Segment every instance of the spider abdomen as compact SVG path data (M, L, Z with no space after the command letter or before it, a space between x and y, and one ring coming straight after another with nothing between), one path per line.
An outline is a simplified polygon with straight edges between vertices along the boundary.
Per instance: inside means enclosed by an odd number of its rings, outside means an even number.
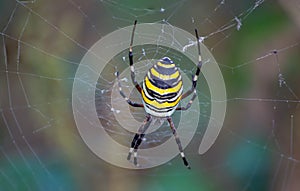
M159 117L164 117L171 116L175 110L181 98L183 87L182 82L181 75L178 69L172 61L168 57L164 57L152 66L149 70L144 79L142 87L142 95L143 103L145 107L145 111L151 115Z

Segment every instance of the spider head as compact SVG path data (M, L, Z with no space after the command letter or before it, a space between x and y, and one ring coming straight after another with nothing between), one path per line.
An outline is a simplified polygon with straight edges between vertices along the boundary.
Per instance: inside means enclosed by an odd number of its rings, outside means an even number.
M173 64L173 61L168 57L162 57L164 58L160 59L160 63L161 62L164 64Z

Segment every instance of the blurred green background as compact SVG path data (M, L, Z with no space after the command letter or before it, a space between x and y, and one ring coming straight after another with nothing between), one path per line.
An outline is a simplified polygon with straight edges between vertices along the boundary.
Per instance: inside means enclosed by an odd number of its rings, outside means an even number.
M0 58L0 190L110 190L114 191L157 190L207 190L260 191L277 190L298 191L300 187L300 153L298 148L300 144L299 82L300 38L300 5L297 0L259 1L245 0L241 1L201 0L157 0L149 1L127 0L91 0L15 1L1 0L0 5L0 27L1 33ZM149 22L159 22L173 25L193 33L195 26L205 39L204 43L212 52L218 62L226 84L227 94L227 111L224 126L216 142L210 150L203 155L198 155L198 147L204 131L199 123L198 132L185 150L192 166L192 170L185 169L180 158L176 157L166 164L148 170L131 170L118 168L107 163L92 153L85 144L78 133L73 117L71 102L72 98L72 85L77 67L87 50L97 41L110 32L132 24L136 18L140 23ZM132 141L130 136L127 142Z

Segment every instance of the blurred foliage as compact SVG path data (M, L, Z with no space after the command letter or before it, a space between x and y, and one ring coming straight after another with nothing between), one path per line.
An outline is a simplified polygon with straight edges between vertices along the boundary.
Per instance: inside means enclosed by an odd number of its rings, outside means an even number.
M61 157L58 163L49 164L49 166L41 166L38 161L30 156L22 156L23 158L17 156L11 155L11 156L1 159L0 163L1 165L1 178L0 180L1 190L16 190L20 191L31 190L43 190L47 191L60 190L75 190L76 186L71 174L68 169L67 164ZM59 189L57 189L57 185L60 185Z
M291 24L288 17L279 6L278 4L269 4L261 8L255 9L255 14L250 15L243 23L240 31L235 35L233 35L230 48L228 52L226 62L230 66L234 67L253 59L255 53L257 49L262 46L273 38L281 38L279 35L287 26ZM247 92L252 84L251 83L251 79L253 76L253 68L246 67L245 69L237 70L233 72L229 71L225 78L226 78L227 82L230 82L227 87L228 91L228 97L235 97L236 94L243 92ZM260 52L258 56L262 56L269 52Z
M276 123L281 124L281 129L276 129L277 136L283 139L281 153L288 153L289 137L288 128L290 124L289 116L284 118L273 111L273 105L267 114L260 102L243 104L229 102L226 126L217 141L213 150L200 157L196 151L196 144L186 149L192 163L191 172L184 168L178 156L165 165L150 169L138 171L117 168L101 160L88 149L79 135L72 117L71 98L72 84L77 66L89 47L106 34L121 27L129 25L137 18L141 22L158 22L170 17L166 22L189 31L195 27L200 28L201 33L205 34L213 32L226 23L242 10L248 9L255 1L225 1L225 9L219 11L214 9L216 5L215 1L200 2L196 0L187 1L163 0L147 1L130 0L79 1L65 1L53 0L24 4L12 1L0 1L0 25L2 29L6 26L16 3L16 13L5 32L6 36L2 33L3 42L1 46L0 83L0 157L0 190L150 190L227 190L270 190L276 161L280 156L274 157L273 146L269 150L262 148L266 144L264 139L274 132L270 130L271 124L270 116L276 119ZM249 15L242 23L241 31L234 30L229 38L218 34L207 42L208 47L215 45L220 40L226 41L214 50L224 76L229 98L242 97L247 98L258 92L255 88L262 83L255 81L258 63L241 66L250 60L264 55L273 50L273 42L278 49L293 44L299 37L299 30L294 29L291 19L277 2L267 1ZM299 93L299 47L282 53L280 59L285 76L294 91ZM270 82L264 81L273 85L265 95L281 96L276 72ZM20 57L20 71L16 69L18 41L22 29L26 29L21 40ZM298 109L288 105L278 112L289 114ZM20 134L11 109L15 110L19 124L24 132ZM27 136L34 151L33 153L24 142L22 136ZM7 92L7 84L10 84L12 105L10 105ZM286 30L296 30L292 35L284 36ZM7 130L7 125L15 136L13 140ZM8 55L8 66L5 65L4 54ZM200 125L198 139L204 132ZM28 25L24 28L24 21L29 17ZM22 72L21 78L14 74ZM15 142L20 148L21 152L17 149ZM183 70L189 70L186 65ZM240 69L230 69L236 66ZM199 140L193 141L199 145ZM7 78L6 71L10 72ZM268 123L267 127L262 124Z

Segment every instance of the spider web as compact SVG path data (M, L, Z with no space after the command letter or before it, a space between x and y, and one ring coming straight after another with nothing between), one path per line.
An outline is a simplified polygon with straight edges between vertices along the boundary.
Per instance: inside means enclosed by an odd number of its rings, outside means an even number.
M1 28L0 101L0 190L158 190L181 190L187 187L191 190L219 190L225 187L229 190L299 190L300 169L299 134L299 66L299 3L293 0L276 2L260 0L242 1L227 0L201 1L192 0L166 1L156 0L151 2L110 0L90 1L66 0L42 1L2 1L0 23ZM211 103L207 85L202 76L198 83L198 97L201 111L198 115L200 120L197 133L184 151L192 166L191 172L185 169L179 156L164 165L152 169L137 171L118 168L107 163L96 156L88 149L81 138L74 122L71 103L72 95L72 86L77 68L83 56L94 43L110 32L132 24L136 18L141 23L147 22L173 25L193 33L194 28L198 29L204 43L214 55L223 74L227 91L227 109L225 121L217 141L207 153L199 155L197 151L209 117ZM115 78L113 71L115 65L121 72L128 67L127 50L116 56L100 76L95 94L97 111L99 120L114 139L124 145L129 145L133 134L122 129L113 116L123 112L112 107L109 100ZM145 70L151 66L150 62L142 64L138 61L155 59L168 54L188 77L195 73L196 68L181 53L165 47L150 45L134 48L135 60L141 64L136 64L137 76L141 79ZM161 128L155 133L149 134L141 147L153 147L163 143L172 136L168 128ZM142 121L145 114L143 110L131 108L131 113L137 121ZM131 88L130 79L123 77L122 81L125 91ZM137 93L133 91L129 94L133 100L140 101ZM178 48L184 50L195 44L191 43ZM176 113L173 118L177 125L180 113ZM124 39L120 43L128 43L130 39ZM186 89L190 86L188 80L184 85ZM116 103L125 101L116 98ZM115 152L107 147L107 152ZM185 112L195 112L193 109Z

